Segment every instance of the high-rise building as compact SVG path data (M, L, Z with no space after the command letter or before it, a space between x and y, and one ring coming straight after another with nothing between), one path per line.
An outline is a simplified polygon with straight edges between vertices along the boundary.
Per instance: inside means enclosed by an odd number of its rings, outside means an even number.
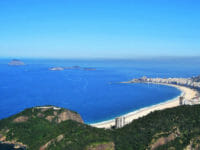
M184 98L185 97L181 96L179 98L179 105L183 105Z
M116 128L120 128L124 126L125 124L125 117L119 117L115 118L115 126Z

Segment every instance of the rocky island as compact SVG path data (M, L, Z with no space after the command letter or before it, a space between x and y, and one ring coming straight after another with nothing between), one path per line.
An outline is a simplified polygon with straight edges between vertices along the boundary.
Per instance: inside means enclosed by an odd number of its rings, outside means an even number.
M62 67L51 67L53 68L49 68L49 70L54 71L61 71L66 69Z
M21 66L25 65L25 63L17 59L13 59L12 61L8 63L8 65L13 66Z
M78 66L74 66L70 67L52 67L48 69L52 71L57 71L70 70L80 70L93 71L97 69L93 68L88 68L90 67L86 68Z

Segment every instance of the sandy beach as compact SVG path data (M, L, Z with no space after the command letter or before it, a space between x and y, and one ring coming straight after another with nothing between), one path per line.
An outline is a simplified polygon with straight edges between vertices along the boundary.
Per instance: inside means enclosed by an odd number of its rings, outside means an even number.
M125 123L126 122L127 124L134 120L144 116L156 110L163 110L163 109L175 107L179 105L179 97L185 95L183 96L187 99L191 99L197 96L197 91L193 89L183 86L176 85L170 84L164 84L162 85L172 86L177 88L181 91L181 95L171 100L161 103L151 106L140 109L129 113L124 115L122 115L126 117ZM115 124L115 120L113 119L111 120L105 121L93 124L89 124L92 126L99 128L109 128Z

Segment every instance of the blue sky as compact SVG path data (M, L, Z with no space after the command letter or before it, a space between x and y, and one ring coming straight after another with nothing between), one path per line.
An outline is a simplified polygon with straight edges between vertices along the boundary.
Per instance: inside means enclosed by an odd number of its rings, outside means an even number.
M15 57L20 58L24 57L43 58L135 58L146 57L169 56L200 56L200 0L0 0L0 57Z

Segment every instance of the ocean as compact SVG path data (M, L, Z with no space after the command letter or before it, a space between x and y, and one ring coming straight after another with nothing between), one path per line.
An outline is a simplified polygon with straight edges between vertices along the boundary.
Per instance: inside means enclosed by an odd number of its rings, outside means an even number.
M23 66L9 66L8 64L10 60L6 59L0 59L0 119L10 116L30 107L45 105L54 105L76 111L81 115L85 123L89 124L112 119L123 114L172 99L180 95L180 91L176 88L163 85L147 84L118 84L122 81L126 81L144 76L151 77L190 77L200 75L200 63L199 59L166 59L120 60L72 60L34 59L21 59L27 65ZM48 68L55 67L70 67L75 66L94 68L96 70L78 69L68 69L61 71L52 71Z

